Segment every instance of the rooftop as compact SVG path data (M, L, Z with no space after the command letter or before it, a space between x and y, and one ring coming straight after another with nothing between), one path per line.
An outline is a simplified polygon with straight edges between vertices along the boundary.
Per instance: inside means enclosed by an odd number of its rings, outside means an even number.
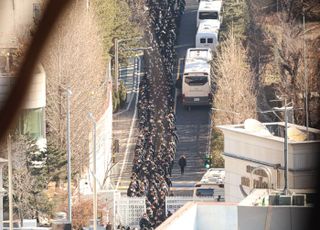
M294 190L290 190L285 195L283 191L267 189L256 189L238 204L241 206L275 206L288 207L292 206L313 207L316 191L311 189L302 191Z
M244 124L228 125L221 125L217 127L223 130L231 131L244 134L256 136L283 142L284 140L285 123L283 122L262 123L256 120L252 119L247 119ZM289 123L288 126L288 144L301 143L305 143L320 142L320 130L309 127L307 131L307 127Z

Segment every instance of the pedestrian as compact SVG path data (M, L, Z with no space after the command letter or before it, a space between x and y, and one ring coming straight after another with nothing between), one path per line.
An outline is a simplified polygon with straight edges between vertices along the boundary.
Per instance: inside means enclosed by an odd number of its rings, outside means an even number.
M180 158L178 163L180 167L181 171L181 175L185 174L184 173L184 169L187 163L186 158L183 154Z
M112 230L112 225L109 221L106 226L106 230Z
M150 221L147 215L147 213L144 213L142 218L140 219L139 224L140 228L142 229L147 228L148 230L151 226L151 225Z

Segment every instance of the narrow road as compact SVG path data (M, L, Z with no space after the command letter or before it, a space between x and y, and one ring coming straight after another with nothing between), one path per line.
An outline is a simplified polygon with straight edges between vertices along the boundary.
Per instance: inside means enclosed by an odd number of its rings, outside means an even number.
M192 107L191 112L184 109L178 96L176 107L176 123L178 134L180 140L177 146L177 151L173 173L173 179L172 177L173 186L172 190L175 195L191 195L194 184L199 181L206 170L204 167L204 159L207 149L209 126L209 107ZM198 6L198 0L186 0L186 5L185 12L181 19L178 37L178 43L176 47L177 55L180 61L176 69L182 74L183 72L183 58L185 57L187 49L190 48L195 47L196 23L196 17ZM180 169L178 165L178 161L181 155L185 155L187 160L187 164L184 175L180 175ZM182 92L178 90L178 95Z

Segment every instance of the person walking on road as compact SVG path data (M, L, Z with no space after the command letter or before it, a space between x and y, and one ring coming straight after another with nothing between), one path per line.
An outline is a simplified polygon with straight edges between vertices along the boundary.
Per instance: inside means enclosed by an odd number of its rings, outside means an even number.
M181 171L181 175L185 174L184 173L184 169L187 163L186 160L186 158L183 154L180 158L178 163L180 167Z

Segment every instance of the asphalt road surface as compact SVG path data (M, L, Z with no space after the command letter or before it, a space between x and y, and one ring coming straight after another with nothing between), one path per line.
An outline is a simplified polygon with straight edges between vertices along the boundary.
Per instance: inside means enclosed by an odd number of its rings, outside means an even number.
M181 103L180 97L178 96L176 106L176 122L178 134L180 140L177 146L177 150L172 179L173 185L172 191L176 195L191 195L195 183L198 182L206 171L204 167L204 158L207 150L209 126L209 107L192 107L190 112L184 109ZM198 0L186 0L186 5L185 12L182 16L179 29L178 39L178 43L176 47L177 55L180 61L176 68L182 75L183 69L183 58L185 57L187 49L190 48L195 47L196 23L196 17L198 6ZM180 175L180 169L178 165L178 161L181 155L185 155L187 160L187 164L184 175ZM177 95L181 93L178 89Z

